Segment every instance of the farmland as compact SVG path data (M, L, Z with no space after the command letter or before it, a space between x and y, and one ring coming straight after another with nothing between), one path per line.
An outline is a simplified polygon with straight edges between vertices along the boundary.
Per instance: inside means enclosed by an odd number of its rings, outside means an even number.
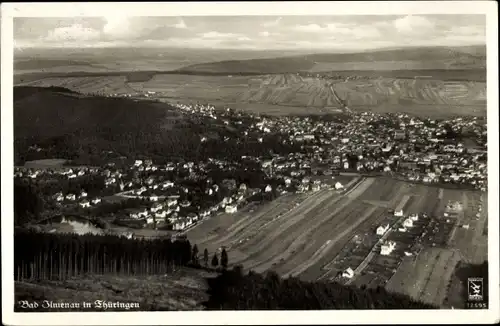
M90 76L88 77L65 77L67 78L55 77L44 78L37 80L29 81L22 84L24 86L30 86L47 87L52 86L63 87L83 93L94 93L98 92L106 94L113 94L111 93L124 94L132 92L134 91L127 86L125 76Z
M338 281L353 285L370 287L385 286L392 291L404 293L429 303L441 305L447 294L448 286L457 262L462 259L461 251L466 249L466 240L470 242L475 233L472 229L459 229L470 233L459 236L464 247L449 245L449 239L461 217L455 216L442 217L447 201L459 196L464 196L471 200L477 193L412 184L387 178L353 178L354 186L349 190L342 192L326 189L310 194L287 195L262 206L251 205L234 214L221 214L200 224L187 232L188 238L202 250L206 247L211 253L224 246L228 251L231 264L241 264L245 267L260 272L272 270L284 276L294 275L306 280ZM386 224L392 226L382 239L396 242L396 249L388 256L380 255L381 237L375 234L376 227ZM404 232L398 231L403 221L410 214L419 214L419 218ZM352 279L339 279L338 274L349 267L356 271ZM388 210L400 207L405 212L403 217L394 216Z
M373 77L362 79L330 80L321 78L300 76L296 74L284 74L249 76L213 76L152 73L146 78L132 78L126 74L118 75L116 73L105 76L42 76L38 79L32 76L20 85L39 86L62 86L82 93L129 94L134 95L148 91L157 93L156 97L172 102L191 103L199 102L212 104L219 107L230 106L239 109L270 114L318 113L334 112L342 107L338 97L352 109L380 112L405 112L418 115L435 116L445 114L457 114L486 115L486 87L484 81L442 80L435 78L413 78Z

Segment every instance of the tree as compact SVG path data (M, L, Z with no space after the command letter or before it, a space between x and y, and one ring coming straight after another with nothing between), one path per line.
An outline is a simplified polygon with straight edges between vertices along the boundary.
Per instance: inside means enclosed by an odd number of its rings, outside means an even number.
M212 259L212 262L211 263L214 268L216 268L219 264L219 260L216 253L214 253L214 255Z
M227 268L228 264L228 256L226 251L224 247L221 253L221 266L225 269Z
M26 223L40 218L40 215L44 208L44 201L36 187L32 184L23 182L17 179L16 179L14 183L14 221L15 225L22 225Z
M198 258L199 251L198 248L196 244L194 244L192 251L192 263L196 265L200 264L199 263Z
M208 266L209 254L207 249L205 247L204 254L204 263L206 267Z

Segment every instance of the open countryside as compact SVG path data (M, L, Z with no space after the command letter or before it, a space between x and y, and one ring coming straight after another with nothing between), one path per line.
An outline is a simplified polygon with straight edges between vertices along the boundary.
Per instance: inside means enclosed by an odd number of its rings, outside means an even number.
M325 189L309 195L289 195L258 208L248 207L234 214L222 213L188 231L187 237L202 247L207 247L211 252L224 247L231 253L231 262L259 272L273 270L283 275L295 275L307 280L341 280L340 274L349 268L356 271L349 283L371 287L384 286L393 291L405 293L417 299L437 305L443 305L454 268L463 255L481 250L481 238L469 241L463 237L473 237L484 224L487 214L483 213L478 220L467 216L475 215L474 211L462 212L467 219L468 227L464 228L464 219L445 217L444 213L447 203L462 193L465 201L476 200L476 211L479 198L486 197L477 191L462 192L458 190L434 187L381 178L366 178L356 177L354 189L339 191L332 189ZM386 239L396 241L396 251L389 257L380 254L381 237L375 233L378 227L386 224L390 225ZM405 231L399 230L406 218L411 215L418 215L419 219ZM449 243L456 232L460 232L464 252ZM403 210L403 216L393 216L396 209Z
M276 114L316 114L336 112L346 104L352 109L362 111L367 109L377 112L404 112L425 116L438 116L443 114L438 108L442 106L447 108L446 114L467 114L484 116L486 112L486 85L484 81L446 81L429 78L412 78L404 79L380 77L357 80L347 77L341 80L305 74L285 74L254 76L204 76L169 74L156 74L148 81L128 82L125 76L50 77L18 83L27 86L60 86L82 93L93 94L138 96L146 94L154 98L183 103L212 103L220 107L229 106L237 109L250 110L257 113Z

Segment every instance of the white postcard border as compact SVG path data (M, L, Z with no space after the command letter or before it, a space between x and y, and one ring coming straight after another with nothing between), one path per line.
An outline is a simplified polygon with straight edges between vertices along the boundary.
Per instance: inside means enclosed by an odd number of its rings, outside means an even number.
M436 324L451 323L460 324L493 323L499 321L499 278L498 163L498 18L497 1L371 1L367 2L287 2L163 3L48 3L2 3L1 31L2 77L1 109L2 208L2 314L4 324L27 325L128 325L168 324L177 325L200 324L215 325L234 324L409 324L432 323ZM488 169L488 213L492 217L488 219L489 299L489 310L403 310L309 311L223 311L158 312L14 313L13 260L13 194L13 125L12 121L13 91L13 17L52 17L99 16L108 11L118 15L146 16L275 15L356 15L371 14L375 15L428 14L487 14L487 69Z

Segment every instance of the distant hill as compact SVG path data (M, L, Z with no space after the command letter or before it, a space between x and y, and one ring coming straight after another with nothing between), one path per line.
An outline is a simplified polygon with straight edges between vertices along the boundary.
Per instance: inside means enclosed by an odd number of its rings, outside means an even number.
M49 59L29 58L31 59L17 60L14 61L14 70L30 70L51 68L63 65L68 66L83 66L92 65L92 62L72 60L54 59Z
M486 63L485 46L471 46L462 48L434 47L411 48L382 50L353 53L324 53L266 59L240 60L232 60L190 65L177 70L183 72L238 73L260 73L264 74L275 73L318 71L369 70L408 70L431 69L484 69Z

